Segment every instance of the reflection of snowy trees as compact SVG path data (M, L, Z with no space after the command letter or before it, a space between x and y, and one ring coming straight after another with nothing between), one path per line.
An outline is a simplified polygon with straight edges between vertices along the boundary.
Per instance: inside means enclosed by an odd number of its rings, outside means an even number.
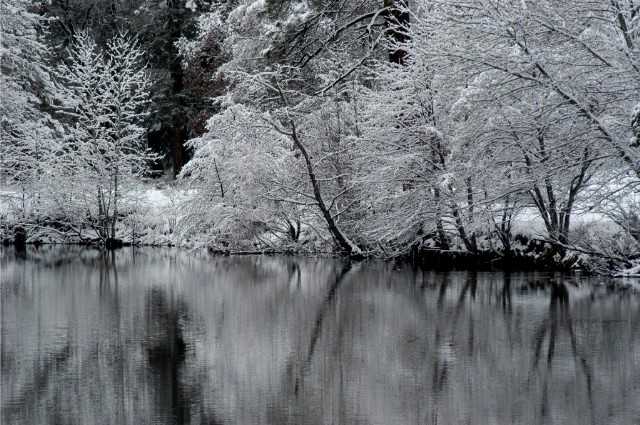
M637 338L640 303L634 296L583 287L576 281L552 284L549 275L425 272L376 264L350 268L332 260L305 260L274 258L223 258L207 263L180 253L160 252L156 256L143 253L130 258L121 253L107 257L85 253L83 260L38 254L33 262L2 259L2 418L11 424L24 417L26 423L66 422L71 418L92 424L97 411L119 423L161 422L286 424L315 423L454 423L481 419L483 423L600 423L611 420L626 422L637 416L640 396L634 389L640 372L633 355L640 343Z

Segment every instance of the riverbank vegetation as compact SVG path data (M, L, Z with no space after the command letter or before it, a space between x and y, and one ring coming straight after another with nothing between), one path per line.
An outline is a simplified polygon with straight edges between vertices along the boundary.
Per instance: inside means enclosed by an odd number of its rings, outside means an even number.
M269 0L112 2L109 11L99 2L93 8L12 0L3 3L2 72L2 156L1 231L9 239L19 228L32 241L206 245L216 252L334 252L351 256L402 257L428 261L587 268L637 274L640 257L640 7L638 0L594 1L387 0L343 1ZM165 178L153 177L160 164L171 164Z

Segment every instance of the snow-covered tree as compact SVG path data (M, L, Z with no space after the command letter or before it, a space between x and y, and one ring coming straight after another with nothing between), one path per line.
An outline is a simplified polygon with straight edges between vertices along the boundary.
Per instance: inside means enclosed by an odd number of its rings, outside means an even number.
M221 111L209 120L207 133L192 143L195 159L187 168L202 205L241 195L243 200L233 203L250 209L266 199L278 199L312 212L342 252L359 252L360 248L398 253L416 246L463 249L476 253L492 246L496 235L506 251L510 251L514 213L527 207L543 225L539 235L559 246L570 245L573 218L597 196L607 196L614 188L603 189L608 182L640 180L638 84L638 4L632 0L603 2L577 1L395 0L354 2L277 0L237 0L202 16L199 35L193 40L182 39L178 44L187 68L207 60L224 62L211 77L213 86L222 82L226 94L217 99ZM266 153L271 154L273 168L260 165ZM238 164L255 164L245 170Z
M288 140L265 122L259 126L260 117L254 110L240 105L232 105L210 118L207 125L210 130L201 137L190 141L188 146L194 150L194 155L180 173L180 181L185 183L196 193L182 208L182 230L186 235L205 234L216 237L221 245L232 241L245 243L265 232L283 242L297 242L300 230L300 222L306 200L292 194L288 199L277 189L285 185L295 186L295 157ZM270 236L262 242L269 244ZM284 207L285 201L291 205Z
M445 1L429 2L430 11L424 18L439 35L440 43L422 47L438 60L450 66L474 73L493 71L495 83L500 84L507 79L511 81L512 92L533 89L554 94L548 97L554 104L546 104L552 108L566 108L560 125L569 129L576 116L588 123L590 130L612 154L629 170L640 177L639 154L629 143L633 136L638 88L638 4L632 0L603 2L583 0L569 2L548 0L535 2L518 0L502 2L498 6L489 1L477 0L471 2Z
M262 194L270 199L278 199L298 205L302 196L304 206L312 206L321 223L342 252L359 254L360 250L340 224L341 220L353 224L348 217L350 208L358 201L350 199L353 186L350 182L349 158L347 144L355 128L350 117L351 111L345 91L341 88L359 65L373 54L376 44L344 36L346 32L368 31L360 25L377 24L383 5L371 12L368 2L343 8L337 15L328 15L329 6L317 8L304 2L275 2L245 1L223 14L215 14L204 20L201 30L223 34L226 38L224 44L229 60L219 71L229 85L228 93L221 102L224 108L232 108L240 103L255 121L244 124L260 128L266 125L286 140L296 160L292 162L295 173L284 174L295 177L290 181L269 177L280 182ZM207 37L202 35L196 43L184 43L182 47L187 61L196 57L202 43ZM216 132L210 121L209 132ZM209 140L218 138L205 135Z
M514 204L530 204L538 213L550 239L563 244L567 243L572 216L586 188L603 169L615 169L615 158L621 158L629 170L635 170L634 150L624 146L625 134L632 134L627 118L635 83L624 83L634 70L629 58L610 59L622 81L600 68L601 63L591 63L596 52L583 45L589 55L568 56L576 40L559 33L561 24L554 22L557 31L548 31L543 41L537 29L546 25L540 14L546 13L545 19L558 18L550 11L563 8L561 4L550 2L535 3L528 18L519 18L518 11L521 2L506 2L498 8L490 2L415 2L411 24L403 28L406 34L404 43L396 46L407 53L402 64L381 62L370 68L376 76L372 85L362 87L364 119L362 141L369 149L364 162L366 184L363 189L371 188L370 209L371 236L380 237L392 244L411 242L424 235L436 235L445 248L445 229L454 230L466 249L477 250L476 235L487 223L494 227L507 249L504 232L509 229ZM588 115L574 102L568 102L554 79L590 101ZM565 10L573 26L589 18L585 3L578 8ZM530 30L526 43L508 36L513 28ZM553 71L553 78L542 73L535 62L545 62ZM602 32L596 34L612 43L615 38ZM530 51L538 43L534 64ZM506 22L513 22L515 27L499 27ZM578 72L588 80L574 79ZM609 129L597 125L606 122Z
M52 136L54 124L49 115L44 112L52 97L52 86L48 61L48 49L42 40L47 28L43 18L35 12L38 5L26 0L3 0L0 4L0 101L0 181L17 189L19 199L3 199L7 204L16 205L23 219L30 205L37 210L45 172L53 145Z
M116 239L116 225L123 208L122 204L133 180L143 175L151 157L146 147L145 130L142 126L149 100L149 89L150 82L143 60L143 53L134 37L122 32L111 38L104 49L100 49L88 32L81 32L76 35L70 50L68 60L58 69L59 85L59 95L62 99L64 113L69 124L67 138L60 152L55 176L67 182L60 195L67 197L72 213L81 214L95 230L102 240Z

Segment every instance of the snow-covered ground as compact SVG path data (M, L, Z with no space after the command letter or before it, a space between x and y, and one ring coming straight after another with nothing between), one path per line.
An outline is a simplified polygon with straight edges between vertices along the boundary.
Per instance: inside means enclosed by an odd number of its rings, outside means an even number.
M216 218L215 224L207 225L206 221L190 227L189 218L185 215L186 207L193 205L193 191L179 187L172 181L152 180L140 184L136 190L129 192L120 210L126 215L118 224L118 236L125 242L148 245L189 247L208 246L217 238L222 237L222 247L228 235L219 228L226 226L232 232L231 237L248 240L257 238L258 233L244 235L232 233L239 228L234 226L234 220L238 219L239 208L223 205L211 206L201 213ZM572 219L572 233L578 237L595 234L604 241L613 238L621 229L605 214L589 212L575 215ZM23 202L19 189L0 186L0 240L12 237L14 223L20 220ZM515 218L512 230L513 235L519 234L532 238L544 239L546 235L544 224L535 208L521 210ZM31 240L39 240L46 243L73 242L75 239L41 228L31 230ZM640 276L640 264L619 272L620 277ZM259 238L269 244L277 245L278 241L273 239L272 235L266 233ZM89 228L84 228L81 232L84 238L97 238L95 232ZM56 211L52 212L41 209L35 212L47 217L55 216ZM35 213L27 200L25 204L29 215ZM314 233L308 230L308 237ZM244 216L245 221L250 219Z
M640 264L639 264L630 268L622 270L620 273L616 274L616 277L640 277Z
M128 240L133 235L140 234L144 243L163 245L167 244L180 245L183 241L176 235L181 219L180 206L187 204L192 194L191 190L179 188L171 182L161 181L149 181L140 185L138 189L129 194L127 204L133 212L122 224L123 239ZM513 225L513 234L521 234L533 237L545 238L546 232L544 223L535 209L530 208L520 211ZM16 220L16 212L22 208L22 198L18 189L6 187L0 187L0 220L6 225ZM575 215L572 219L572 229L587 227L605 233L614 233L620 229L604 214L590 212Z
M147 182L140 185L139 189L129 193L122 205L130 212L127 216L119 225L119 232L124 241L131 241L132 238L139 237L143 243L162 245L176 244L178 242L174 236L178 219L178 205L185 202L189 191L177 189L170 184L166 183ZM22 198L18 189L4 186L0 190L0 238L10 236L13 225L21 219L23 208ZM28 198L24 204L27 217L37 214L41 216L55 216L56 211L46 211L52 209L51 205L41 205L39 211L35 212ZM60 238L52 234L50 238L40 234L39 238L47 242L53 242L60 241ZM83 230L83 235L88 238L95 237L94 232L88 228Z
M546 231L544 223L538 212L533 208L525 208L517 215L512 228L512 233L533 236L542 238L546 238ZM608 217L604 214L595 212L588 212L586 213L579 213L572 216L572 223L571 228L574 230L587 226L592 228L597 227L598 232L609 232L614 233L620 230L618 226Z

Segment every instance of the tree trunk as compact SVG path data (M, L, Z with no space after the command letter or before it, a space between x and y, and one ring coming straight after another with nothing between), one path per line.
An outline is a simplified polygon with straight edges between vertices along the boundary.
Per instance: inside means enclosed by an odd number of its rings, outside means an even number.
M290 135L295 145L301 153L305 161L308 176L313 189L314 197L331 234L334 238L340 250L349 255L358 257L363 255L359 247L352 242L346 235L344 235L335 222L323 199L321 192L310 157L305 147L299 139L294 122L290 121L289 123L292 131Z
M173 130L172 144L173 162L173 171L174 179L178 175L184 164L184 146L186 139L186 132L184 126L180 126L180 124L173 124L177 126Z
M511 221L513 213L509 206L510 202L510 197L508 194L504 202L504 207L500 221L499 225L495 224L496 229L500 240L503 246L504 250L506 256L510 256L512 252L511 241L511 231L512 223Z
M113 216L111 222L111 231L110 238L115 240L116 234L116 225L118 213L117 203L118 201L118 173L117 168L114 175L114 189L113 212Z
M98 187L98 218L97 227L98 235L102 240L106 240L108 237L108 230L107 220L106 215L107 217L107 211L105 211L104 195L101 187Z
M459 208L456 205L452 206L452 211L456 224L459 235L463 242L467 251L473 253L477 253L477 246L474 233L471 237L467 234L462 218L459 212Z
M225 197L225 193L223 185L219 171L216 161L214 157L213 161L217 179L218 179L219 186L221 194L221 198L223 198Z
M183 28L185 24L184 10L181 0L169 0L167 3L167 26L171 42L168 53L169 70L172 81L171 95L175 101L173 104L172 123L172 136L173 170L174 178L178 175L185 163L185 150L184 146L188 138L187 123L188 119L184 93L185 85L184 76L184 72L179 54L175 43L182 35Z
M442 217L442 211L440 197L440 190L436 187L434 190L434 197L436 205L436 227L438 242L438 247L443 250L449 250L450 248L446 234L444 228Z

